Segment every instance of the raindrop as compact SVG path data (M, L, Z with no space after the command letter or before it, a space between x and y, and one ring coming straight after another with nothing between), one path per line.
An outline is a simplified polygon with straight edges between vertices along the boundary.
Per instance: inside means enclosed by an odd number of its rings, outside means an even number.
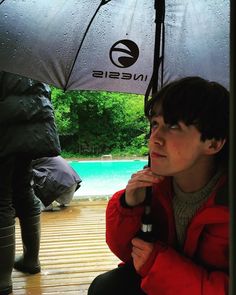
M9 16L5 13L4 16L6 18Z

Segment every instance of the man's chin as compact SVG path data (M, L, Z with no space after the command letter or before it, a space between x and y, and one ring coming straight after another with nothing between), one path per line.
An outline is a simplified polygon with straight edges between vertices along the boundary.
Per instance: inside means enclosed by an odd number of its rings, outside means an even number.
M163 171L161 171L157 169L150 167L151 170L154 175L159 176L168 176L164 174Z

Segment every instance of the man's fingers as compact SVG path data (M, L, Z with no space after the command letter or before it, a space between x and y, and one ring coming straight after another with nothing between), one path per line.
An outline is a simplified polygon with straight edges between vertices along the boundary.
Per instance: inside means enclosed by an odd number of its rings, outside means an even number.
M146 171L147 170L142 170L132 174L130 180L131 181L142 181L146 182L157 183L163 180L165 178L162 176L156 175L151 172L150 170Z
M143 251L152 251L154 246L154 244L149 242L144 241L141 239L137 238L133 238L131 242L134 247Z
M140 249L136 247L133 247L132 249L132 253L138 257L140 257L144 256L144 254L143 250Z

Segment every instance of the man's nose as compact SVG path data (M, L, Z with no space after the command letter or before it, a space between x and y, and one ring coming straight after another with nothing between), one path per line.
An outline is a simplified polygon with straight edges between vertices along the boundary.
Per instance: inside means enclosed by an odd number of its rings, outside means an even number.
M154 143L159 145L163 146L165 141L164 140L163 132L160 126L159 128L158 128L152 133L151 137Z

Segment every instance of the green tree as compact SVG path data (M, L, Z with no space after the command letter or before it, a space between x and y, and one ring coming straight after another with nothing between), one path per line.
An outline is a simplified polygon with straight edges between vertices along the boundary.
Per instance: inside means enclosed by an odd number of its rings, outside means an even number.
M138 150L146 146L145 137L148 129L148 125L144 116L143 105L143 97L136 95L120 93L113 93L102 91L72 91L64 93L61 89L52 88L52 99L55 111L56 120L63 149L76 153L85 154L92 154L96 155L114 151L130 150L134 149Z

